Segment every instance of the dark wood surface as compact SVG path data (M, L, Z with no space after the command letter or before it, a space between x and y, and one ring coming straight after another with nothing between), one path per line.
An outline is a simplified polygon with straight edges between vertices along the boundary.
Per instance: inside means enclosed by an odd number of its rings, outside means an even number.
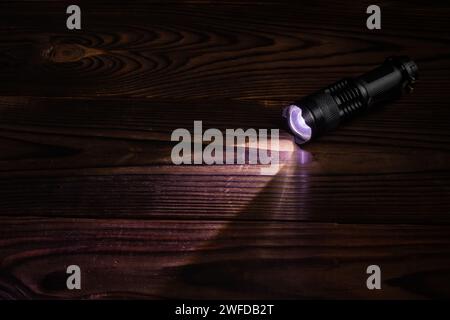
M1 1L0 12L0 298L127 298L450 298L450 105L450 6L444 1L378 2L382 10L382 30L368 31L365 26L367 2L323 1L287 3L275 2L180 1L168 3L148 1L81 1L83 31L67 31L65 25L67 1ZM410 55L420 67L420 79L413 94L342 126L338 130L302 148L293 145L291 135L281 130L282 145L294 148L281 151L281 168L276 175L261 175L259 165L192 166L173 166L170 159L172 130L179 127L192 128L193 120L203 120L205 128L279 128L281 107L342 77L366 72L390 55ZM71 264L80 265L83 273L83 290L70 291L65 288L65 268ZM382 268L382 291L366 289L366 266L377 263Z

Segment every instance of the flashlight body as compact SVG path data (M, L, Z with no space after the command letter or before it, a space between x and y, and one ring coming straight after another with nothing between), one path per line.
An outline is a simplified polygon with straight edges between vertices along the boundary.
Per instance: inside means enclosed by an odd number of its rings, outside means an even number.
M345 78L296 102L284 110L283 115L288 121L288 126L296 137L296 141L301 144L328 131L335 129L340 123L354 117L356 114L397 98L405 91L411 91L417 77L418 66L407 57L390 57L382 65L363 75L355 78ZM296 108L301 110L294 110Z

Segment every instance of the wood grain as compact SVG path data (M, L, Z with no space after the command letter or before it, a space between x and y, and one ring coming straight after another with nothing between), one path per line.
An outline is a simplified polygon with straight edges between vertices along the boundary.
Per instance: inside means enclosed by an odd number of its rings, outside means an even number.
M2 1L0 9L0 298L300 298L449 298L450 153L450 34L450 6L444 1L382 1L382 30L370 31L365 28L366 8L371 2L324 1L305 2L199 1L176 1L166 2L137 0L120 3L115 1L76 1L82 8L82 31L65 30L65 8L74 1ZM420 78L413 94L344 125L336 131L301 148L293 144L291 135L280 126L281 107L341 78L366 72L390 55L409 55L419 64ZM192 128L193 120L202 120L205 128L281 128L280 170L275 175L261 175L260 165L176 166L171 163L171 132L177 128ZM65 266L78 263L83 269L83 291L65 290ZM382 291L367 291L365 268L371 264L382 266Z
M194 119L203 119L205 128L274 128L279 125L280 109L251 103L202 103L160 102L144 99L108 100L88 99L0 98L0 138L4 145L0 161L0 168L3 215L60 216L166 218L210 218L249 219L239 213L252 202L252 219L259 218L261 210L271 211L264 219L363 223L448 223L450 179L448 168L450 138L445 129L448 119L448 107L443 103L435 105L436 114L420 113L418 104L407 97L398 104L382 112L369 115L326 137L301 149L293 144L289 134L283 130L281 143L287 151L281 151L279 172L273 176L262 176L259 165L173 166L170 155L175 142L169 141L172 130L181 127L192 129ZM425 116L416 120L410 112L404 116L397 108L407 108ZM265 194L257 202L253 199L261 193ZM433 125L431 117L440 114ZM411 130L419 123L420 130Z
M146 298L239 298L244 299L267 298L421 298L450 297L449 287L438 283L447 283L450 276L450 227L314 224L306 223L202 221L168 221L49 219L2 219L0 226L0 257L2 261L2 273L0 277L0 296L4 298L121 298L125 297ZM65 290L65 268L71 264L79 265L83 272L82 291ZM366 267L375 263L383 269L382 291L371 291L366 288Z
M439 82L448 77L450 49L448 32L450 8L444 4L381 1L379 5L383 6L383 29L379 32L369 31L365 26L366 9L370 2L322 1L309 5L304 2L288 3L218 3L214 2L172 3L137 1L131 5L119 4L112 1L83 1L83 29L77 33L65 30L65 1L51 2L33 2L3 3L0 8L0 62L2 66L0 94L7 95L70 96L138 96L187 100L200 99L238 99L266 101L294 100L339 78L360 73L378 64L391 54L406 54L414 58L422 70L424 92L431 97L440 91Z

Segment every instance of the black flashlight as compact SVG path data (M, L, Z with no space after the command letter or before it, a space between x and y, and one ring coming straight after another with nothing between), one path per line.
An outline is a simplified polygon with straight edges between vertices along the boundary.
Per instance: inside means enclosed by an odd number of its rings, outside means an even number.
M404 92L411 92L417 77L418 66L406 56L388 57L383 64L364 75L354 78L346 78L339 81L326 88L304 98L287 107L283 111L283 116L287 122L288 129L293 133L298 144L303 144L320 135L337 127L340 123L353 117L358 113L399 97Z

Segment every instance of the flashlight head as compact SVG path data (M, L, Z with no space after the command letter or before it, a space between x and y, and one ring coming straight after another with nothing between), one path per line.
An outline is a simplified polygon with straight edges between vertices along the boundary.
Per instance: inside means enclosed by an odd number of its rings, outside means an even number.
M312 118L310 113L308 109L293 104L283 109L283 116L289 129L294 135L296 143L301 144L308 142L312 136Z
M336 102L328 92L318 92L308 96L295 103L290 105L283 110L283 117L288 129L294 136L296 144L305 144L316 136L333 129L337 127L340 119L338 106Z

